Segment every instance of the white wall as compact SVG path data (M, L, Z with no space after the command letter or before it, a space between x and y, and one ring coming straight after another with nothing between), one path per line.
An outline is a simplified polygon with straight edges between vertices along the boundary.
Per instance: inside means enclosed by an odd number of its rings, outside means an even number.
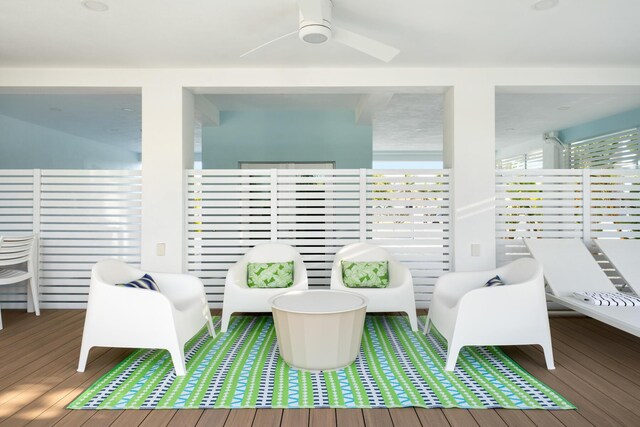
M464 152L478 151L481 179L475 181L471 174L454 172L454 191L466 196L455 196L457 202L467 204L479 197L487 212L492 212L495 192L493 179L488 175L490 162L493 170L495 135L488 136L489 129L494 127L495 110L486 111L492 106L486 95L486 88L498 86L640 86L640 68L617 69L539 68L526 69L454 68L411 69L382 68L304 68L294 69L272 68L226 69L0 69L0 86L15 87L112 87L129 88L152 87L176 93L183 88L211 88L208 92L246 93L295 91L312 92L322 88L335 92L380 91L410 92L417 88L437 86L442 87L465 88L464 108L449 108L449 118L454 124L448 142L455 145L445 155L456 170L469 166L471 158ZM163 260L155 257L155 244L143 244L143 259L153 259L153 265L163 265L168 270L179 270L183 253L183 224L177 210L183 206L182 196L178 188L183 182L185 137L177 129L183 113L182 107L154 105L154 100L161 103L175 103L176 96L162 97L143 91L143 177L145 197L142 223L154 223L153 227L143 229L143 240L154 232L161 232L160 238L166 241L168 256ZM455 218L456 242L475 242L488 251L495 245L495 225L488 220L490 214L483 214L476 227L459 227L459 221L466 221L463 215ZM496 257L481 251L483 255L471 260L468 246L455 248L464 255L457 261L456 269L492 268ZM156 210L168 207L172 213L160 219ZM480 93L481 102L474 106L474 93ZM465 131L461 125L467 121L473 127ZM144 109L156 111L147 115ZM154 154L148 150L159 150ZM474 129L481 134L478 138Z
M131 151L31 123L5 116L0 114L0 169L138 169L140 165L139 154Z

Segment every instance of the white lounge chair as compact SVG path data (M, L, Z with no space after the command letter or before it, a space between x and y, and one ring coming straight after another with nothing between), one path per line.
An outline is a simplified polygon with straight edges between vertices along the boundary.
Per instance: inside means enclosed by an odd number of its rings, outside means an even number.
M366 312L404 312L408 315L410 324L413 331L417 331L417 319L413 280L410 270L398 261L386 250L378 246L368 243L361 242L348 245L339 250L334 259L331 276L331 289L352 292L365 296L369 301ZM341 260L356 261L388 261L389 283L388 288L351 288L343 285Z
M221 332L227 332L231 314L241 312L271 312L270 299L282 293L294 290L308 290L308 281L306 269L301 255L291 246L280 243L264 243L251 249L236 263L229 269L226 277L221 322ZM248 288L247 283L247 263L256 263L286 262L294 260L294 282L292 286L287 288Z
M554 368L551 340L544 288L544 280L540 263L530 258L522 258L498 269L478 272L457 272L445 274L437 280L425 327L425 334L429 331L431 325L435 326L448 342L448 350L445 370L450 371L454 370L459 352L463 346L476 345L520 345L537 344L543 348L548 370ZM501 286L484 287L485 283L497 274L505 284Z
M79 360L78 372L84 372L91 347L158 348L169 350L177 377L186 375L184 351L184 344L206 325L210 334L214 337L214 331L206 296L202 282L196 277L184 274L149 273L158 285L160 292L151 290L131 288L115 285L129 282L140 278L146 273L134 268L119 260L105 260L97 263L92 269L89 297Z
M533 257L543 265L544 275L551 291L547 296L550 300L634 335L640 336L640 307L619 307L597 306L584 302L573 296L573 292L618 292L592 255L580 239L524 239L525 243Z
M635 293L640 296L640 240L634 239L599 239L594 241L607 259L613 264L624 280Z

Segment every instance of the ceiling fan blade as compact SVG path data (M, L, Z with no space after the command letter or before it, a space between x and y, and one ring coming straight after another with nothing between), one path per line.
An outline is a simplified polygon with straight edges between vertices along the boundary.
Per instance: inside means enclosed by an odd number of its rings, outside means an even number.
M322 0L298 0L299 9L302 16L304 20L310 21L318 23L323 23L322 4Z
M240 55L240 58L244 57L260 49L278 41L285 38L298 33L298 30L295 30L295 31L288 33L269 41Z
M399 52L399 50L393 47L353 32L341 28L333 27L332 32L332 39L338 42L367 54L382 61L387 62L391 61Z

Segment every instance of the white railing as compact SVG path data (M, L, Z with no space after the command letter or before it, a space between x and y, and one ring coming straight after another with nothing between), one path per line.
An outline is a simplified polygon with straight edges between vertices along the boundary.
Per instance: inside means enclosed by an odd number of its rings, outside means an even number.
M615 169L584 170L498 170L496 177L496 227L498 264L502 265L510 260L528 254L521 237L553 238L582 238L589 245L592 239L611 238L640 238L640 170ZM620 279L601 255L592 248L603 266L617 284L621 284Z
M43 308L81 308L86 305L91 266L98 260L109 257L117 257L135 265L140 263L141 199L141 171L65 170L0 170L0 234L9 233L16 234L38 232L40 237L39 270L40 299ZM3 286L0 290L0 302L3 308L25 308L26 301L25 288Z
M387 248L410 267L413 274L418 306L428 306L435 279L450 268L450 211L449 172L445 170L276 170L269 170L190 170L187 177L187 270L203 279L211 305L219 307L222 301L225 276L229 267L254 245L272 240L277 240L295 246L303 256L309 275L311 287L326 287L329 283L331 265L335 253L344 245L361 240L367 240Z

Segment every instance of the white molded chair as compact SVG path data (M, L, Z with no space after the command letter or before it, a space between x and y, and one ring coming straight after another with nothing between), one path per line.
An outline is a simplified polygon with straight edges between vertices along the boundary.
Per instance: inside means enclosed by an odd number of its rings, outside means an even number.
M306 269L302 258L295 248L281 243L264 243L251 249L236 263L229 269L226 277L221 324L221 332L227 332L231 314L241 312L271 312L271 305L268 301L275 296L288 291L308 289L308 281ZM285 262L294 260L294 282L292 286L287 288L248 288L247 283L247 263L257 263Z
M27 280L27 292L28 312L35 311L36 315L40 315L38 284L36 278L36 268L35 264L37 247L35 243L38 238L34 235L29 235L25 236L8 236L0 237L0 285L13 285ZM0 316L0 329L2 329L1 314ZM20 267L26 263L26 267Z
M396 311L405 312L408 316L412 330L417 332L417 320L413 281L412 276L408 268L395 259L388 251L378 246L368 243L361 242L344 246L335 256L331 276L331 289L340 290L357 293L368 298L367 312L391 312ZM361 262L366 261L389 261L389 286L385 288L350 288L345 286L342 279L342 260Z
M206 324L212 337L215 335L206 296L202 282L196 277L184 274L149 273L158 285L160 292L150 290L115 286L118 283L126 283L141 278L146 272L134 268L119 260L105 260L97 263L92 269L89 297L79 361L78 372L84 372L89 352L92 347L157 348L169 350L177 376L186 375L184 345Z
M542 266L533 258L521 258L495 270L479 272L458 272L445 274L437 280L424 331L428 333L431 325L435 326L448 342L448 350L445 370L450 371L454 370L458 355L463 346L500 345L518 345L537 344L543 348L548 369L554 369L551 341ZM505 282L504 286L484 287L485 282L497 275Z

